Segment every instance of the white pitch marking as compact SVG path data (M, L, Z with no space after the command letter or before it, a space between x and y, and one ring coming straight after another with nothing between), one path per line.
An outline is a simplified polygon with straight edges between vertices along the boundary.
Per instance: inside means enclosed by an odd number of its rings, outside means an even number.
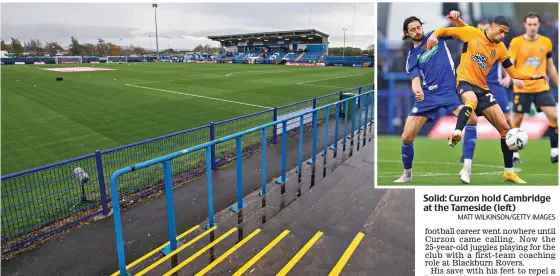
M413 172L413 176L424 177L450 176L458 176L458 173L426 173L414 174ZM421 164L447 165L461 165L460 163L448 162L443 162L421 161L414 161L414 163ZM472 164L472 166L484 167L489 168L496 168L503 169L503 166L499 166L486 164ZM472 173L472 175L498 175L503 174L503 170L502 172L490 172ZM401 163L403 160L377 160L378 163ZM522 174L525 176L557 176L557 174ZM378 174L402 174L402 170L401 172L378 172ZM395 176L393 175L386 175L377 177L381 178L390 178ZM517 173L523 171L519 168L513 168Z
M211 76L209 77L191 78L178 79L170 80L166 80L168 82L186 80L193 80L206 79L217 78L221 78L225 76ZM164 82L165 80L161 81L161 80L159 81L154 81L142 82L126 84L124 85L133 85L142 84L157 83Z
M251 72L255 73L264 74L271 73L292 72L294 71L245 71L243 72L238 72L230 73L225 75L211 76L206 77L190 78L167 80L167 81L171 82L172 81L195 80L205 79L222 78L228 77L234 74L238 74ZM128 83L131 85L144 84L155 83L164 82L165 80L163 81L158 81L139 82L135 83Z
M208 99L225 102L233 103L237 104L250 106L263 108L267 109L271 109L271 107L269 107L257 105L246 103L228 100L210 97L198 95L187 93L179 92L175 91L156 88L141 86L130 84L124 84L127 86L135 87L140 88L170 93L183 95L188 96L203 98Z
M302 82L296 83L299 84L304 84L308 83L321 81L335 79L351 77L355 76L359 76L367 74L370 74L368 73L364 73L362 74L358 74L343 76L329 78L317 80L314 80Z
M253 73L264 74L276 73L291 72L295 72L291 70L280 70L278 71L249 71L235 72L226 74L225 76L228 77L235 74Z
M413 173L412 177L430 177L451 176L457 176L460 174L439 173L435 173L415 174ZM500 175L504 173L502 172L487 172L483 173L473 173L470 175ZM523 174L523 176L558 176L555 174L534 174L528 173L530 174ZM378 178L395 178L396 174L402 174L402 172L399 172L394 175L388 175L378 176Z
M449 162L442 162L422 161L414 161L415 164L425 164L444 165L461 165L462 167L462 164L458 162L457 163ZM485 164L479 164L473 163L472 166L486 167L489 168L497 168L502 169L505 167L501 166ZM379 160L376 162L383 163L402 163L402 160Z
M326 85L321 85L311 84L307 84L303 83L301 84L297 83L300 85L312 86L321 87L331 88L344 89L349 89L346 87L330 86Z
M143 84L156 83L163 82L161 81L148 81L146 82L141 82L126 84L124 85L130 85Z

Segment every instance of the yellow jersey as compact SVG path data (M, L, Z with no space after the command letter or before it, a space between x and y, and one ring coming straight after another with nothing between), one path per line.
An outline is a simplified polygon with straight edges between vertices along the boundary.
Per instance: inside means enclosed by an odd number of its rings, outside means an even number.
M503 42L497 43L491 41L483 30L470 26L461 27L441 28L436 30L434 34L439 37L454 37L464 42L464 46L460 64L457 70L457 84L461 81L465 81L471 84L479 87L485 90L489 90L486 79L486 77L496 61L503 63L510 58L509 53ZM504 66L504 67L511 76L518 79L529 79L532 75L518 71L512 66Z
M512 39L509 48L509 53L514 63L515 67L531 74L539 74L546 75L548 57L551 57L553 46L551 41L547 36L538 35L537 39L532 41L528 40L522 35ZM547 91L551 88L548 83L541 80L523 80L523 88L518 88L515 84L513 89L515 93L535 93Z

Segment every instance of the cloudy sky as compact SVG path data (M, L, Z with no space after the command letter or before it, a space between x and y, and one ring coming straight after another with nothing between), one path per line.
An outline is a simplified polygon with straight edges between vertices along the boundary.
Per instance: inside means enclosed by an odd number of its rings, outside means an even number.
M266 31L277 31L313 28L330 35L331 47L343 46L343 28L347 28L345 45L365 48L374 42L374 4L362 3L301 3L262 3L169 3L159 5L157 12L158 33L160 49L169 47L173 48L192 49L195 45L211 43L205 36ZM66 48L70 43L70 37L74 36L82 43L90 42L95 43L98 37L120 45L138 45L142 47L155 49L155 29L154 10L149 3L134 3L118 4L106 3L84 4L60 3L56 4L44 3L1 3L1 36L8 44L12 36L23 42L33 38L45 41L57 41ZM311 8L311 25L309 24Z

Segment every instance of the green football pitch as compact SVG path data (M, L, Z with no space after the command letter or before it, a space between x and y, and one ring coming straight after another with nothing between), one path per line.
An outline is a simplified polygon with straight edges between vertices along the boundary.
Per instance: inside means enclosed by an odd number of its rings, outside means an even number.
M440 140L418 137L414 143L413 181L404 185L421 185L425 186L432 185L463 185L458 175L463 164L459 162L463 149L460 145L454 148L449 147L446 140ZM523 149L520 153L523 163L513 166L519 170L518 175L526 181L528 185L558 185L558 164L550 163L550 144L548 138L538 140L530 140L527 148ZM495 140L481 140L477 141L472 168L471 185L520 185L503 182L503 158L499 142ZM403 169L401 158L401 142L399 136L380 136L377 141L378 154L377 159L377 185L400 185L404 183L393 183L402 173Z
M89 72L58 72L42 70L46 68L73 68L77 65L26 65L2 66L1 88L2 94L1 112L2 128L2 175L92 153L96 150L108 149L259 111L304 100L373 82L373 68L321 67L296 67L273 65L207 64L178 63L131 63L127 64L80 64L79 67L109 68L114 70ZM56 77L64 77L62 82L55 81Z

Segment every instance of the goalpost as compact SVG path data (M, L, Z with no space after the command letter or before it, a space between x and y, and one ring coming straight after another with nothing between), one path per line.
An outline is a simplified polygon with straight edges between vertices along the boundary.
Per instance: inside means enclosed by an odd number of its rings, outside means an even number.
M123 63L127 63L128 61L128 56L107 56L107 63L119 62Z
M80 56L59 56L55 57L55 63L58 64L81 64L82 62L82 57Z

